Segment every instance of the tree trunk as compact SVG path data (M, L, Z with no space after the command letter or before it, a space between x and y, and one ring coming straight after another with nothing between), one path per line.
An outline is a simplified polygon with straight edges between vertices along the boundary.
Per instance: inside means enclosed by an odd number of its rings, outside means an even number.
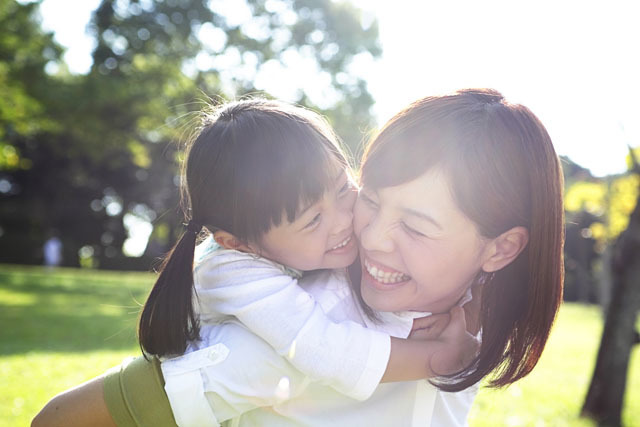
M608 308L602 337L593 376L582 410L582 415L594 418L600 425L611 426L620 426L622 409L630 354L633 346L637 341L635 327L637 313L640 307L640 193L634 210L630 217L628 227L619 237L614 247L612 263L613 287L611 301ZM632 152L636 174L639 170Z
M632 347L635 341L635 324L636 314L640 304L640 297L637 284L640 283L640 259L638 259L615 286L611 304L607 314L603 333L595 369L586 399L582 411L582 415L591 417L602 425L621 426L621 414L630 355Z

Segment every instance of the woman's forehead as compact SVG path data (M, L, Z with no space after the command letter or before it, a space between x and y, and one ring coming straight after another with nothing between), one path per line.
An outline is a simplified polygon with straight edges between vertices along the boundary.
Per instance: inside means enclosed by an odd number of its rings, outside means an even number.
M365 191L374 191L380 198L380 202L390 208L415 217L428 217L440 225L445 224L464 216L457 205L450 190L449 180L444 172L437 168L432 168L417 178L399 185L374 189L364 188Z

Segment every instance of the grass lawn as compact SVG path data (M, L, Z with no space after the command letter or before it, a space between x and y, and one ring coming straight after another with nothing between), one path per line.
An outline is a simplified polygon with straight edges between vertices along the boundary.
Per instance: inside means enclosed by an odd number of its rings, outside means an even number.
M57 269L53 274L39 267L0 266L0 426L25 426L49 398L61 391L100 374L126 357L139 354L135 338L134 328L139 307L154 280L152 275L143 273L123 273L68 269ZM470 426L589 426L593 424L577 417L592 371L602 326L599 309L567 303L563 308L542 359L532 374L515 385L503 390L482 389L472 408ZM636 348L632 356L624 413L625 424L630 427L640 420L640 351Z

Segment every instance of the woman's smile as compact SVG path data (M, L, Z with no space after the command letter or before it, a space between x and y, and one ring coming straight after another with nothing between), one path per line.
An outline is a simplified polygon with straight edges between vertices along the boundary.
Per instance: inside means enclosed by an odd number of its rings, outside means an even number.
M397 285L402 284L410 280L411 277L399 271L386 266L371 260L363 256L363 266L367 276L371 279L373 284L379 284L384 286L382 287L387 287L390 285Z

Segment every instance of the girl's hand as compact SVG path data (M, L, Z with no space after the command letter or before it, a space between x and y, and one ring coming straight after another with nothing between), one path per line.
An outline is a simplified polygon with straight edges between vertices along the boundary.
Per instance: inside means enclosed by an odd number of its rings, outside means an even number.
M465 317L465 310L461 307L455 307L450 310L450 320L433 344L438 348L433 354L429 361L429 370L438 375L450 375L461 371L470 365L478 353L480 346L479 340L468 332Z
M454 307L449 313L439 314L422 318L414 319L412 331L407 340L391 337L391 352L387 368L380 382L411 381L458 373L470 365L476 356L479 349L479 341L466 330L465 311L460 307Z
M428 316L414 319L412 330L408 338L411 339L434 340L438 338L448 325L450 321L451 317L449 313L442 313L440 314L435 314Z

